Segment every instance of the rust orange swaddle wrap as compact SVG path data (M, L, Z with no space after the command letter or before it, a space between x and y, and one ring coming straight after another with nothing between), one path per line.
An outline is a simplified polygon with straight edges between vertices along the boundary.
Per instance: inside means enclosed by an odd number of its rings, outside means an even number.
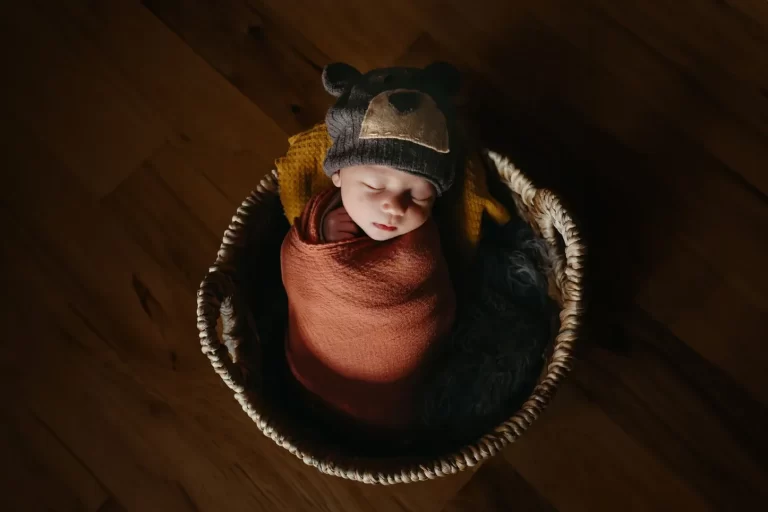
M309 391L330 407L364 424L386 428L407 427L412 417L412 398L425 359L431 346L451 329L455 312L455 296L446 264L441 252L438 228L431 219L413 232L382 242L376 241L365 235L342 241L326 243L322 240L322 221L325 214L339 204L338 191L329 189L313 197L287 235L282 246L282 278L288 297L289 319L286 340L286 357L295 378Z

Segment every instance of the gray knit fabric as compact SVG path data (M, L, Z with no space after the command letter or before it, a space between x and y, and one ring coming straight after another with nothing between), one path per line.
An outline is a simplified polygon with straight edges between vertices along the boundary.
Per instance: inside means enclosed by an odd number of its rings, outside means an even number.
M344 167L358 165L386 165L425 178L433 184L440 196L449 189L453 183L461 152L457 144L455 131L456 115L450 96L456 93L459 85L459 76L454 67L444 63L436 63L425 68L394 67L376 69L364 74L343 63L327 65L323 73L323 83L328 92L338 97L338 101L327 111L326 124L332 143L324 161L324 170L329 176ZM448 135L449 152L441 152L413 141L390 138L360 139L361 128L371 100L381 93L397 89L417 90L416 94L394 93L389 100L393 105L398 100L395 112L405 115L432 102L419 100L420 94L426 95L433 100L444 117Z

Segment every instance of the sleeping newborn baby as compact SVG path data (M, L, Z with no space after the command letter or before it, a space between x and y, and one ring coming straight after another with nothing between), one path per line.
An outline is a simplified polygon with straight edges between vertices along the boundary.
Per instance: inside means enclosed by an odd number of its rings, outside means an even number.
M325 88L338 99L325 118L332 142L322 166L334 185L311 198L283 242L281 253L282 277L288 299L287 360L294 377L316 400L357 423L377 429L394 430L408 428L414 420L415 395L433 346L448 334L455 318L455 295L442 249L437 225L431 216L433 205L453 184L458 153L452 143L454 116L448 96L455 91L457 75L451 66L439 63L423 68L385 68L362 74L346 64L327 65L322 75Z
M341 188L341 197L342 205L327 214L322 222L324 239L330 243L358 236L361 230L373 240L383 241L408 233L421 227L429 219L436 197L435 187L425 179L390 167L378 165L361 165L344 168L332 175L334 185Z

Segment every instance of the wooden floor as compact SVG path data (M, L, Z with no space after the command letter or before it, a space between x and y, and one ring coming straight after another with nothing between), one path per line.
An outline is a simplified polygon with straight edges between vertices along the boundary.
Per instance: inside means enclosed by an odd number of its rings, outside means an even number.
M768 502L768 5L765 0L497 0L389 0L375 3L357 0L7 0L0 5L2 224L3 349L0 358L0 511L183 511L646 511L757 510ZM578 365L545 414L523 438L477 471L422 484L378 488L323 476L269 441L251 423L198 349L194 295L235 207L286 149L288 136L320 120L331 99L320 86L321 66L340 59L362 69L395 64L423 65L434 59L448 59L467 73L461 110L487 146L507 154L539 183L552 187L566 197L583 223L591 250L592 310Z

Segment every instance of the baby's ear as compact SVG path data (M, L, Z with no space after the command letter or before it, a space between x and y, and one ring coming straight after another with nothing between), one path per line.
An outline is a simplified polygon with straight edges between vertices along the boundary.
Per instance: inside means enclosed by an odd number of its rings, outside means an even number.
M461 73L452 64L442 61L438 61L428 65L423 71L424 76L429 80L441 88L447 95L452 96L456 95L460 89L461 85Z
M338 170L331 177L332 181L335 186L340 188L341 184L340 174Z
M361 73L354 67L345 63L338 62L326 65L323 70L322 75L322 80L325 90L335 97L339 97L343 92L352 82L360 77Z

